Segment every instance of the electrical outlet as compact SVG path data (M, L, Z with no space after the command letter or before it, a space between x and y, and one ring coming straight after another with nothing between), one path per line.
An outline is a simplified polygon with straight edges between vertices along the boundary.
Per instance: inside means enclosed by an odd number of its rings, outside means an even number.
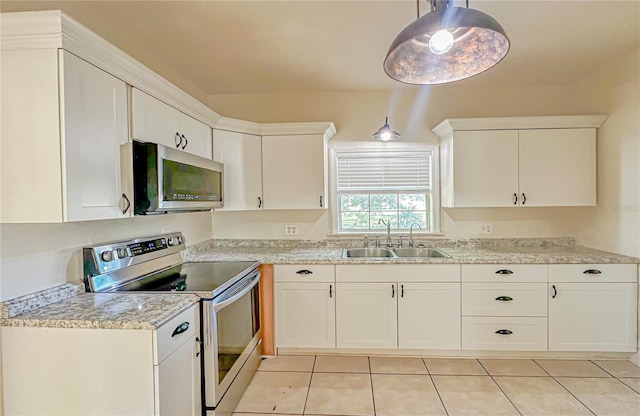
M288 236L298 235L298 226L293 224L286 224L284 234Z
M485 223L483 224L482 224L480 233L483 234L493 234L493 224L491 223Z

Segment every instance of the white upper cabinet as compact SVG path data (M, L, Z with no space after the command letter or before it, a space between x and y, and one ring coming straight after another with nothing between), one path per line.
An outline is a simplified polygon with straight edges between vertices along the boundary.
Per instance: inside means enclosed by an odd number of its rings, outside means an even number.
M325 135L289 135L287 136L263 136L262 141L263 183L264 209L327 209L327 152Z
M455 119L442 121L433 131L441 138L441 155L442 207L511 207L544 206L587 206L596 204L596 130L603 122L606 116L565 116L561 117L532 117L489 119Z
M160 144L185 151L212 160L212 149L211 128L205 124L183 113L138 89L133 88L131 97L132 105L132 137L138 140Z
M262 209L262 159L261 140L260 136L229 131L213 129L213 159L224 164L224 207L216 210L220 211L257 210Z
M2 50L2 185L2 222L56 222L119 218L131 216L130 173L121 160L120 146L128 141L126 83L66 51L49 48L25 50Z
M521 202L524 206L589 206L596 205L596 132L594 128L581 128L579 129L555 129L523 130L519 131L519 186Z

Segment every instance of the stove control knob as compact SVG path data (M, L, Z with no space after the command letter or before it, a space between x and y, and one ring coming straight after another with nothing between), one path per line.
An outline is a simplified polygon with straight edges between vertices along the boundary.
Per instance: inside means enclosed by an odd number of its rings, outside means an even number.
M168 245L170 246L174 246L180 244L181 242L179 237L173 237L168 240Z
M103 261L105 262L109 262L113 260L114 260L114 252L112 251L103 251L100 256Z
M117 249L117 255L120 259L128 257L127 249L123 247Z

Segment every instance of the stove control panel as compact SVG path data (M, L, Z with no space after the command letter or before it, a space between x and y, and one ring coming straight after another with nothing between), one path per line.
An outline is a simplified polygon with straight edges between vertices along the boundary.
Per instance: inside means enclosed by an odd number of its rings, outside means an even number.
M102 244L83 248L83 257L85 284L88 291L100 291L113 286L111 277L106 275L115 273L114 278L118 278L117 274L126 271L127 267L177 253L185 248L185 240L180 231L156 236Z

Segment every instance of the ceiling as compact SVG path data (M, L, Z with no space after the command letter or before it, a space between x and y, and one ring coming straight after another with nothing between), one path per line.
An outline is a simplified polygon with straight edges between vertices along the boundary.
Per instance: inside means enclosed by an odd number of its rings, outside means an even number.
M391 89L404 87L385 75L382 65L387 49L397 34L417 17L415 0L369 1L85 1L4 1L0 3L1 12L53 9L61 9L178 86L189 84L206 94L281 93ZM640 0L615 1L469 0L470 6L493 16L504 28L511 41L511 49L505 60L486 73L452 84L459 86L531 85L572 83L601 65L640 45ZM420 0L421 14L428 10L428 2Z

